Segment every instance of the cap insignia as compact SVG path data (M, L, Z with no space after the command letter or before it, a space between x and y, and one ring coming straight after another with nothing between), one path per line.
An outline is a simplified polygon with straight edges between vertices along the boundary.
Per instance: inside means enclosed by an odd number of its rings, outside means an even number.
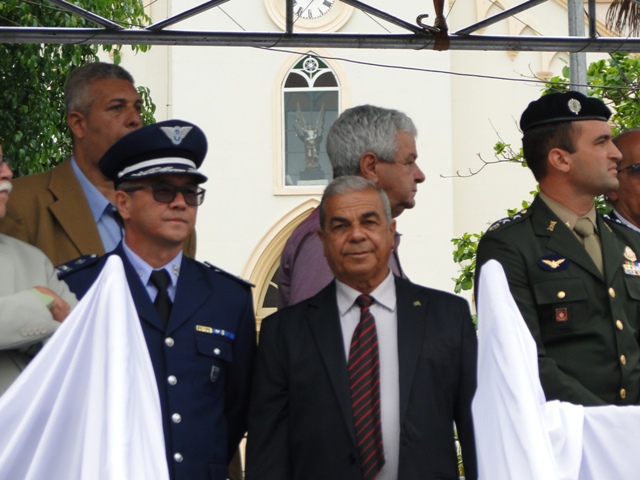
M185 138L192 128L191 126L176 126L172 127L161 127L161 129L167 136L174 145L179 145L182 141Z
M568 102L568 107L570 111L576 115L578 115L582 107L580 101L574 98L571 98Z

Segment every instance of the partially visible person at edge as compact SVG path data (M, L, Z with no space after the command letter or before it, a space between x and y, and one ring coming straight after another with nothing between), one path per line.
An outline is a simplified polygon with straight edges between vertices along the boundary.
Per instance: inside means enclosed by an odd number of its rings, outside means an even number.
M98 167L99 160L118 139L142 126L141 110L142 101L134 85L134 78L124 68L111 64L98 62L80 66L72 71L65 85L65 100L66 116L73 142L72 156L49 171L16 179L11 200L8 204L6 217L0 221L0 232L36 246L57 266L83 255L101 255L114 249L122 238L122 229L114 207L115 192L112 182L105 178ZM191 257L195 256L195 236L186 241L185 253Z
M388 196L394 218L398 217L404 210L413 208L418 185L426 179L416 162L418 155L415 141L417 130L412 120L405 114L396 110L368 105L362 105L345 110L330 128L327 139L327 152L332 165L334 179L346 175L357 175L368 179L381 186ZM322 252L322 246L317 233L319 226L319 208L316 208L294 231L287 241L281 256L278 280L278 307L283 308L315 295L334 278ZM395 275L406 277L400 265L398 254L400 235L396 233L394 240L394 249L388 263Z
M482 266L490 259L496 259L504 268L511 292L537 345L540 381L547 400L558 400L587 406L606 405L632 405L640 403L640 347L638 341L640 326L640 239L636 232L609 218L604 218L595 210L594 197L618 189L618 166L622 155L612 141L611 129L607 122L612 113L602 101L573 91L546 95L530 103L520 119L524 157L540 186L540 192L528 209L510 218L497 221L480 240L477 252L476 288Z
M618 177L619 185L618 189L607 194L607 198L613 209L610 215L613 219L617 219L630 228L640 233L640 128L622 132L612 140L621 152L622 158L618 165Z
M40 345L54 333L62 321L66 319L71 309L77 303L75 295L70 292L66 284L58 279L52 264L40 250L19 240L0 234L0 396L4 393L23 370L38 350ZM12 187L12 172L0 146L0 218L4 217L8 200Z
M122 261L155 373L162 413L168 467L171 480L225 480L229 478L228 463L236 452L246 429L246 418L256 345L255 319L249 284L214 267L198 262L183 255L184 243L194 230L198 206L203 202L205 191L199 185L208 179L198 170L205 157L208 145L203 132L195 125L179 120L170 120L141 128L122 138L111 147L98 163L103 175L114 183L116 205L124 225L124 238L114 251L98 259L68 263L60 275L79 297L83 297L98 276L111 255L117 255Z

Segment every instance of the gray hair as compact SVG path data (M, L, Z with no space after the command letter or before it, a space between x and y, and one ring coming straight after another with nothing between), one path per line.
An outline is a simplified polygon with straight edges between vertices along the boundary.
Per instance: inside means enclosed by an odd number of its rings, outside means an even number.
M390 202L386 193L380 186L369 180L359 176L354 176L346 175L334 179L326 188L323 194L320 205L320 227L323 232L325 228L326 213L325 211L327 199L337 196L360 191L373 190L378 192L382 202L385 216L388 224L392 221Z
M91 83L96 80L114 79L125 80L134 85L134 80L131 74L121 67L113 64L98 62L94 62L77 68L72 71L65 85L65 106L67 115L74 111L87 115L91 109L93 101L90 90Z
M407 115L399 111L370 105L362 105L345 110L333 124L328 133L326 147L329 158L333 168L333 177L337 178L346 175L358 175L360 168L360 158L367 151L374 152L383 162L393 162L397 152L396 136L399 131L409 133L415 137L417 133L414 123Z

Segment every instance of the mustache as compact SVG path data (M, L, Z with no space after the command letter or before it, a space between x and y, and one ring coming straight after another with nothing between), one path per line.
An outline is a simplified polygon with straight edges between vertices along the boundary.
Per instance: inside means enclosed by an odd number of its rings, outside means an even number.
M11 182L8 180L0 180L0 192L7 191L5 192L9 193L11 192L13 187Z

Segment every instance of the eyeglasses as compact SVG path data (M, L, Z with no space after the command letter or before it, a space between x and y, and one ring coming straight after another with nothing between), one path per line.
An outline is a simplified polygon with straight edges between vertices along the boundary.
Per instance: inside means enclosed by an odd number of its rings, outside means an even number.
M635 163L621 169L617 169L618 173L628 170L632 173L640 173L640 163Z
M0 156L0 169L1 169L3 164L6 164L10 169L11 167L11 166L9 158L5 156Z
M168 204L174 201L178 193L182 193L184 199L187 204L193 206L198 206L203 203L206 190L202 188L190 185L179 187L171 184L161 183L156 184L148 184L127 188L122 190L129 193L148 188L152 188L152 194L155 201Z

